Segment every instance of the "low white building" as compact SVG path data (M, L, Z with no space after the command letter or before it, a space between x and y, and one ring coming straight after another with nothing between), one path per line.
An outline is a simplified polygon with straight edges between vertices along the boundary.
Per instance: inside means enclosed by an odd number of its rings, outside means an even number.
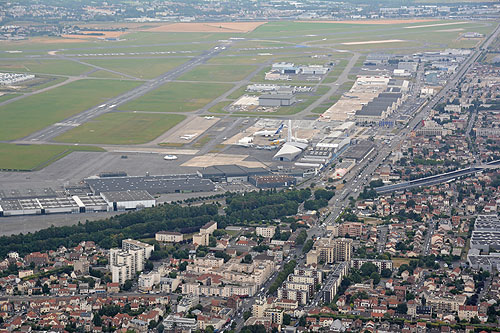
M183 236L181 233L177 232L164 231L160 231L155 234L155 237L156 241L161 242L175 243L182 242L183 240Z
M150 195L147 191L141 190L130 190L128 191L121 191L105 192L101 192L101 196L108 204L114 211L119 211L153 207L157 204L155 198Z
M274 236L276 228L275 226L267 226L265 227L257 227L256 230L256 234L265 238L271 238Z

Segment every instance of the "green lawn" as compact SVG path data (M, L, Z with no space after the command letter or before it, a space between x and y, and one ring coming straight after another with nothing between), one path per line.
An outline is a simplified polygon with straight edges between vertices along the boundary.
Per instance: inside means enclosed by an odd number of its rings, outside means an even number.
M28 72L36 73L60 75L79 75L89 71L93 68L68 60L57 59L51 60L0 60L0 71L30 73Z
M132 113L117 113L115 112L102 115L86 123L74 128L55 138L55 141L73 143L104 144L137 144L149 142L174 126L186 118L184 115L172 114L154 114Z
M74 151L103 151L101 148L95 147L60 145L18 145L14 144L0 143L0 156L3 156L0 160L0 170L14 170L29 171L43 168L45 166L61 158Z
M136 87L139 83L130 81L106 80L79 80L57 88L38 94L33 95L1 107L0 108L0 122L2 125L2 131L0 131L0 140L10 140L19 139L78 113L104 102L110 98Z
M118 79L130 79L128 78L123 76L110 72L103 70L99 70L97 71L92 73L88 75L88 77L97 78Z
M0 102L3 102L18 96L20 96L20 94L2 94L4 95L0 95Z
M202 107L231 88L232 84L208 83L190 83L177 82L173 83L168 83L159 88L120 107L121 110L132 111L171 112L187 112L194 111Z
M260 64L273 59L273 56L261 56L257 55L251 56L239 56L235 55L231 56L226 56L220 55L213 58L208 61L207 60L207 64L233 65L251 65Z
M190 58L161 58L139 59L118 59L87 59L85 62L132 76L142 79L150 79L156 77L181 65L188 61Z
M228 113L227 111L223 111L225 110L223 109L232 103L232 101L223 101L225 102L220 102L215 105L208 110L209 112L214 113Z
M234 65L201 65L179 77L178 80L191 81L208 81L231 82L239 81L243 79L247 76L258 67L254 66Z

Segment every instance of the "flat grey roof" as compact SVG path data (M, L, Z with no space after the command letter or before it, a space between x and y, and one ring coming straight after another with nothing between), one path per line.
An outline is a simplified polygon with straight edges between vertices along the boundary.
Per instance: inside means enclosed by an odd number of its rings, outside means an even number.
M195 175L166 175L164 176L125 177L116 177L89 179L85 179L85 181L91 188L94 193L123 191L136 190L145 190L152 194L174 193L178 192L189 191L199 192L200 191L213 191L215 188L214 184L208 179L203 179Z
M109 201L112 202L135 201L154 200L154 199L147 191L143 190L130 190L128 191L103 192L102 191L102 196Z
M289 94L267 94L259 96L259 99L264 99L277 100L275 99L282 100L288 100L293 98L293 95Z
M21 199L28 198L55 197L57 196L56 192L52 188L30 189L7 189L3 188L5 189L0 189L0 199Z

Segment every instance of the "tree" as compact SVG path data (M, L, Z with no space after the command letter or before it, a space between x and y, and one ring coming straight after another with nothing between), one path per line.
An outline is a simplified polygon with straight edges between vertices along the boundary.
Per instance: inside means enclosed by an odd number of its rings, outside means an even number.
M48 285L47 284L43 284L42 287L42 293L45 294L50 294L50 289Z
M291 319L290 315L289 315L285 313L283 316L283 325L290 325Z
M179 266L179 271L185 271L188 265L189 264L185 261L184 261L180 263Z
M122 288L124 291L128 291L132 289L133 284L132 280L127 280L122 287Z
M371 274L378 271L378 269L376 265L370 262L366 262L360 267L360 271L361 275L366 277L371 276Z
M213 333L215 330L213 326L212 325L208 325L205 329L205 333Z
M380 283L380 279L381 279L379 274L377 272L373 272L370 276L370 277L373 281L374 285L378 285Z
M399 303L397 306L396 311L401 314L406 314L408 310L407 304L405 303Z
M247 254L242 260L242 263L246 263L248 264L252 263L253 260L251 254Z
M148 259L145 263L144 268L146 271L150 271L154 269L154 264L149 260Z
M307 323L306 322L306 318L305 316L301 316L299 320L299 326L304 327L305 327Z
M93 322L94 325L98 327L101 327L102 325L102 320L101 316L97 313L94 313Z
M243 313L243 317L245 321L252 316L252 315L251 311L246 311Z
M381 276L384 278L390 278L392 275L392 271L390 269L384 268L381 272Z

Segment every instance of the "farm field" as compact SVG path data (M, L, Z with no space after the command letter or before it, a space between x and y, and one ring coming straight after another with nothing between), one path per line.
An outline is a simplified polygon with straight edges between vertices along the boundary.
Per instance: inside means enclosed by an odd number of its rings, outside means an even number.
M105 151L98 147L59 145L23 145L0 143L0 156L3 156L0 160L0 170L14 170L29 171L39 169L65 156L74 151Z
M232 87L232 84L208 83L175 82L166 84L161 87L119 107L120 110L129 111L175 112L189 112L197 110L210 102L215 98L221 95Z
M189 60L189 58L163 58L141 59L132 59L129 58L125 59L87 59L85 62L125 74L133 76L140 79L150 79L156 77L181 65Z
M234 65L201 65L187 73L178 78L178 80L185 81L203 81L228 82L233 82L242 80L258 67L254 66Z
M53 89L39 94L33 95L0 107L0 123L2 123L2 131L0 131L0 140L10 140L19 139L80 112L105 101L110 98L134 88L139 83L131 81L101 80L79 80Z
M72 143L103 144L137 144L149 142L174 126L186 118L184 115L172 114L154 114L132 113L108 113L70 130L56 138L54 141Z

